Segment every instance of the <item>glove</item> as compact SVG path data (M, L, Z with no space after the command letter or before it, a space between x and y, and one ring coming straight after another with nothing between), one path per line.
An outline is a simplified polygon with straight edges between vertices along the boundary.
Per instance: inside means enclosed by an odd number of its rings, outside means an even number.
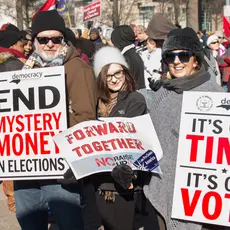
M161 87L163 84L163 80L162 79L158 80L155 81L154 79L150 78L148 78L149 83L149 87L154 91L158 91Z
M132 170L130 166L123 164L119 165L116 165L118 166L114 167L111 173L112 176L116 183L118 183L122 188L127 190L128 189L132 186L132 181L136 179L137 176L136 175L133 170Z
M70 168L64 173L63 177L64 175L64 179L57 179L57 180L59 183L67 185L70 184L76 183L77 181L71 169Z

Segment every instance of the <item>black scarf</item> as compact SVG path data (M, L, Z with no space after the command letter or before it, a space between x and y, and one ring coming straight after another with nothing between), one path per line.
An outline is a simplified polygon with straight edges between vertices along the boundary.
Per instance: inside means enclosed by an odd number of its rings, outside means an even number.
M174 91L179 94L183 93L183 91L188 91L210 80L210 74L206 71L205 70L203 66L199 71L187 77L175 78L171 80L163 80L162 82L162 86L167 89L173 91Z

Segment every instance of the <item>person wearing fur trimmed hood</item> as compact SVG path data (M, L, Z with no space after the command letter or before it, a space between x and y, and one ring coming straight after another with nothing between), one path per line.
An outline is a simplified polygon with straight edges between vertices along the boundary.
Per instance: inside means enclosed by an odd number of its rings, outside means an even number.
M6 30L4 31L0 31L0 72L2 72L18 70L22 69L23 65L23 64L26 60L26 59L23 53L24 51L23 37L21 33L16 31L10 30Z
M5 72L10 71L21 70L26 60L24 55L23 52L24 51L22 37L17 27L11 24L5 24L4 30L3 28L1 28L0 35L0 72ZM8 203L8 207L11 212L15 212L16 208L15 207L14 188L13 181L9 180L11 181L3 181L3 190L5 194L7 197Z
M206 229L217 229L216 226L205 226L199 223L177 220L171 218L172 204L175 175L180 122L181 118L181 114L183 94L184 91L196 91L219 92L224 92L215 81L211 80L211 73L205 70L204 65L204 55L202 47L194 29L187 27L183 29L174 29L169 32L168 37L163 44L162 51L162 58L168 67L171 80L167 79L159 81L160 83L155 91L152 91L153 102L150 107L150 113L153 123L164 153L164 156L160 162L160 166L164 174L160 177L153 175L149 184L144 187L144 192L146 196L151 202L158 212L161 227L160 230L201 230L203 226Z
M115 167L111 173L102 173L91 176L91 180L94 186L95 190L98 212L102 221L102 224L106 230L113 230L117 229L122 230L129 230L138 229L142 227L146 230L159 229L158 226L157 217L153 208L150 203L145 197L142 191L143 184L148 183L150 177L149 172L138 172L134 171L128 166L123 164ZM135 83L128 68L128 65L123 56L117 48L113 47L103 47L95 54L94 61L94 71L96 78L97 88L99 101L98 106L98 117L133 117L142 115L147 113L147 106L143 95L136 91ZM89 209L91 208L89 203Z

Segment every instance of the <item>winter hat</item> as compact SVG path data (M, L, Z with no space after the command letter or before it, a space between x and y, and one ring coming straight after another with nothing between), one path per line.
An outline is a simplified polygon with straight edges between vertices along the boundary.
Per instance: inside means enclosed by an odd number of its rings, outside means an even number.
M64 19L60 16L56 10L52 10L48 11L44 11L37 13L35 17L32 22L32 37L35 38L35 36L39 33L43 31L50 30L55 30L60 31L65 37L65 24Z
M65 30L67 31L65 32L67 41L70 41L73 45L74 47L76 44L76 40L77 40L74 33L70 28L66 28Z
M146 30L146 34L151 38L155 40L165 40L167 37L167 35L171 30L176 28L176 26L171 23L173 22L171 22L161 14L159 13L155 14L154 14L151 20L148 25Z
M93 28L91 29L89 34L93 33L93 32L97 34L98 36L99 34L99 30L97 28Z
M126 46L130 45L135 43L135 35L133 29L128 25L119 25L121 26L117 26L113 31L111 37L111 39L115 47L119 48L121 50Z
M104 66L109 64L114 63L120 64L128 68L128 64L126 62L124 57L121 53L120 50L114 47L110 47L106 46L99 49L96 53L94 57L94 73L97 78L101 71Z
M210 44L215 41L219 41L219 39L217 35L215 34L213 34L209 36L206 42L206 46L207 44L208 48Z
M20 40L22 39L22 34L19 32L18 32L11 30L6 30L8 31L4 30L6 31L0 31L0 46L6 48L8 48L16 43Z
M187 27L183 29L175 29L171 30L168 34L168 37L163 44L163 45L162 49L163 53L167 51L178 50L188 50L193 52L196 53L202 52L202 47L196 33L192 28Z
M23 30L20 32L24 40L31 41L32 39L31 33L29 31Z

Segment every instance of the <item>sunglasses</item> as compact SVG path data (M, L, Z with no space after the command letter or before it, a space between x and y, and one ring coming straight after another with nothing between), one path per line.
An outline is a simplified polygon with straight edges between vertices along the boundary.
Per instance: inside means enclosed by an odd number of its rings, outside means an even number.
M166 63L170 64L174 63L176 57L178 57L181 63L189 62L190 59L193 55L193 53L188 51L182 51L177 53L173 52L165 52L163 56L163 57L166 62Z
M213 41L215 42L211 42L211 44L219 44L219 41Z
M118 79L121 78L123 75L124 71L122 70L120 70L111 75L107 75L107 82L110 82L114 76L117 80Z
M59 37L50 37L52 38L46 37L37 37L38 42L41 44L46 44L51 40L53 44L61 44L63 41L63 37L61 36L57 36Z

